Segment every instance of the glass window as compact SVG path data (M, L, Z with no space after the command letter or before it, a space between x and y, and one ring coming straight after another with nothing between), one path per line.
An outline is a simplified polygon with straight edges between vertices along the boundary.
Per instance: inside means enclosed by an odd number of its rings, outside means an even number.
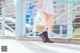
M53 28L53 32L55 33L60 34L60 25L54 25Z
M2 14L3 13L0 13L0 17Z
M67 25L62 25L62 34L67 34Z
M2 29L2 23L0 21L0 29Z

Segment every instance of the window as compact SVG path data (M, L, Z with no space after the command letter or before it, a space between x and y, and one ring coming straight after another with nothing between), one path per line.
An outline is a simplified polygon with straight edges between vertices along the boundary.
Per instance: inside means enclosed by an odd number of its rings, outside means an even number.
M2 6L1 2L0 5L1 6Z
M56 4L56 1L53 1L53 4Z
M0 21L0 29L2 29L2 23Z
M54 25L53 28L53 32L55 33L60 34L60 25Z
M62 25L62 34L67 34L67 25Z
M0 12L2 11L1 9Z
M3 13L0 13L0 17L2 14Z
M32 25L33 25L33 22L29 23Z
M1 10L3 8L1 7L0 7Z

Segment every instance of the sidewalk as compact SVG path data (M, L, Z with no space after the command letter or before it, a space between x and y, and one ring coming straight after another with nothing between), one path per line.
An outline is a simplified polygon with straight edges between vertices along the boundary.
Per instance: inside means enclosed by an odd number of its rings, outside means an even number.
M0 39L0 47L3 46L7 46L8 47L8 51L5 53L27 53L25 52L30 53L80 53L80 45L73 44L69 44L55 43L45 43L41 42L29 41L25 41L15 40L3 39L5 40ZM0 51L0 53L4 53L2 52ZM1 51L1 47L0 49Z

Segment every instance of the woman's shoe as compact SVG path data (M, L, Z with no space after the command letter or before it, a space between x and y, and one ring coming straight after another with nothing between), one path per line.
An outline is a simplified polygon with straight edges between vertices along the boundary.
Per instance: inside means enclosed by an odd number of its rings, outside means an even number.
M47 43L47 41L43 41L43 43Z
M54 43L54 41L48 41L48 43Z

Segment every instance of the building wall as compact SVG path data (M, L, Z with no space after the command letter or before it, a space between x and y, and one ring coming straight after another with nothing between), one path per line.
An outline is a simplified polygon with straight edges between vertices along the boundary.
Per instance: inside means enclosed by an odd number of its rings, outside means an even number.
M2 1L0 0L0 16L2 16Z
M4 2L5 1L5 7L6 9L5 10L7 11L5 12L6 16L8 16L8 17L14 17L14 14L15 14L15 6L14 6L14 0L2 0ZM0 0L0 10L2 6L2 3L1 0ZM1 10L1 11L3 11ZM2 12L1 13L2 13Z
M5 7L6 5L6 16L13 17L14 17L15 13L15 11L14 0L5 0L5 5L6 3Z

